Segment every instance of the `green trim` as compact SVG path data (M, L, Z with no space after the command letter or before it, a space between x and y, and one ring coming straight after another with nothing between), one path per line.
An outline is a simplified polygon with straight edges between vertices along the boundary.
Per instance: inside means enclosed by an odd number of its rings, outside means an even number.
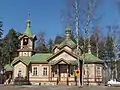
M61 48L65 46L66 45L72 48L75 48L76 46L75 42L74 42L70 39L65 39L59 46L59 48Z

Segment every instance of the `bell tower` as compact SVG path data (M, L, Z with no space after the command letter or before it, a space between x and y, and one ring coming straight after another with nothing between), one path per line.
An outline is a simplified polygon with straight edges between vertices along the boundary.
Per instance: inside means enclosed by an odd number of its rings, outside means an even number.
M30 29L30 27L31 21L29 20L27 20L26 27L26 29L24 33L19 37L20 43L20 49L18 49L19 56L32 56L34 52L34 46L35 40L37 40L35 35L33 35Z

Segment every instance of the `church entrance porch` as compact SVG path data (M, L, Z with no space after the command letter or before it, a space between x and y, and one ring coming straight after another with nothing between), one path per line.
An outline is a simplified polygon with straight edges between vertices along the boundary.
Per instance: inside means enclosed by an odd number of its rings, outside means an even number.
M53 65L52 68L52 73L51 71L52 76L51 80L55 82L57 83L55 84L64 85L69 85L72 81L72 83L76 83L74 72L77 67L78 66L67 64L56 64L58 65Z
M62 59L58 60L53 60L50 62L48 63L51 64L51 82L55 82L57 84L72 85L76 85L77 81L78 82L76 77L75 74L75 70L79 69L78 68L78 61L76 60L67 60ZM82 64L80 61L80 72L82 69ZM79 76L82 76L82 73L80 73L81 75Z
M69 76L68 77L69 71L68 73L69 70L68 65L64 64L59 64L59 81L65 81L66 82Z

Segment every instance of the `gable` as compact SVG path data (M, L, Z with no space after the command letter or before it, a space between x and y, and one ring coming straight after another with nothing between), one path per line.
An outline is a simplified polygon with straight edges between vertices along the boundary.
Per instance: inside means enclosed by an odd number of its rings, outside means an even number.
M77 65L78 63L78 61L76 60L65 60L62 58L58 60L52 60L48 63L52 65L59 64L66 64Z
M58 60L62 58L65 60L76 60L76 58L66 52L62 52L62 53L53 58L52 60Z
M30 38L26 35L23 34L19 36L19 39L26 38Z
M68 46L67 45L63 47L64 49L69 51L72 52L72 49Z
M77 59L78 58L73 55L69 53L64 50L63 51L56 55L54 56L53 54L53 57L49 59L51 63L52 62L56 62L60 60L61 60L62 57L62 60L69 61L67 62L72 61L76 61Z
M70 59L72 59L72 58L77 59L77 56L74 54L70 52L68 50L62 49L57 52L58 52L50 56L49 58L47 58L47 60L48 62L54 59L54 58L56 59L56 57L62 58L64 56L65 57L64 55L69 56ZM62 53L66 53L66 54L63 54L63 56L62 56ZM71 56L72 58L70 58ZM68 55L65 55L68 54Z
M66 64L66 62L62 61L58 64Z
M22 67L26 67L26 66L23 62L19 62L13 67L16 68L22 68L25 69Z
M24 63L25 65L29 65L30 61L30 57L28 56L29 57L24 56L22 57L17 57L13 60L11 64L14 65L15 65L20 62Z
M21 71L22 76L25 77L26 75L26 68L27 68L25 64L21 62L18 62L14 67L13 71L14 69L14 74L13 72L14 76L14 77L18 77L18 72Z
M68 46L72 48L75 48L76 46L76 44L70 39L65 39L59 46L59 48L62 48L67 45Z
M69 64L71 63L67 61L62 58L58 60L53 60L48 63L52 65L59 64Z

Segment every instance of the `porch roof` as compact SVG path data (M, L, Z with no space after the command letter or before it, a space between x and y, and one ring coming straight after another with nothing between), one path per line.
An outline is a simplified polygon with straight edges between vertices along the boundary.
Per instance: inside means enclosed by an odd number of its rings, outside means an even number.
M55 61L50 61L49 64L53 65L58 64L62 61L66 63L66 64L77 65L78 61L76 60L68 60L70 61L64 60L53 60Z

